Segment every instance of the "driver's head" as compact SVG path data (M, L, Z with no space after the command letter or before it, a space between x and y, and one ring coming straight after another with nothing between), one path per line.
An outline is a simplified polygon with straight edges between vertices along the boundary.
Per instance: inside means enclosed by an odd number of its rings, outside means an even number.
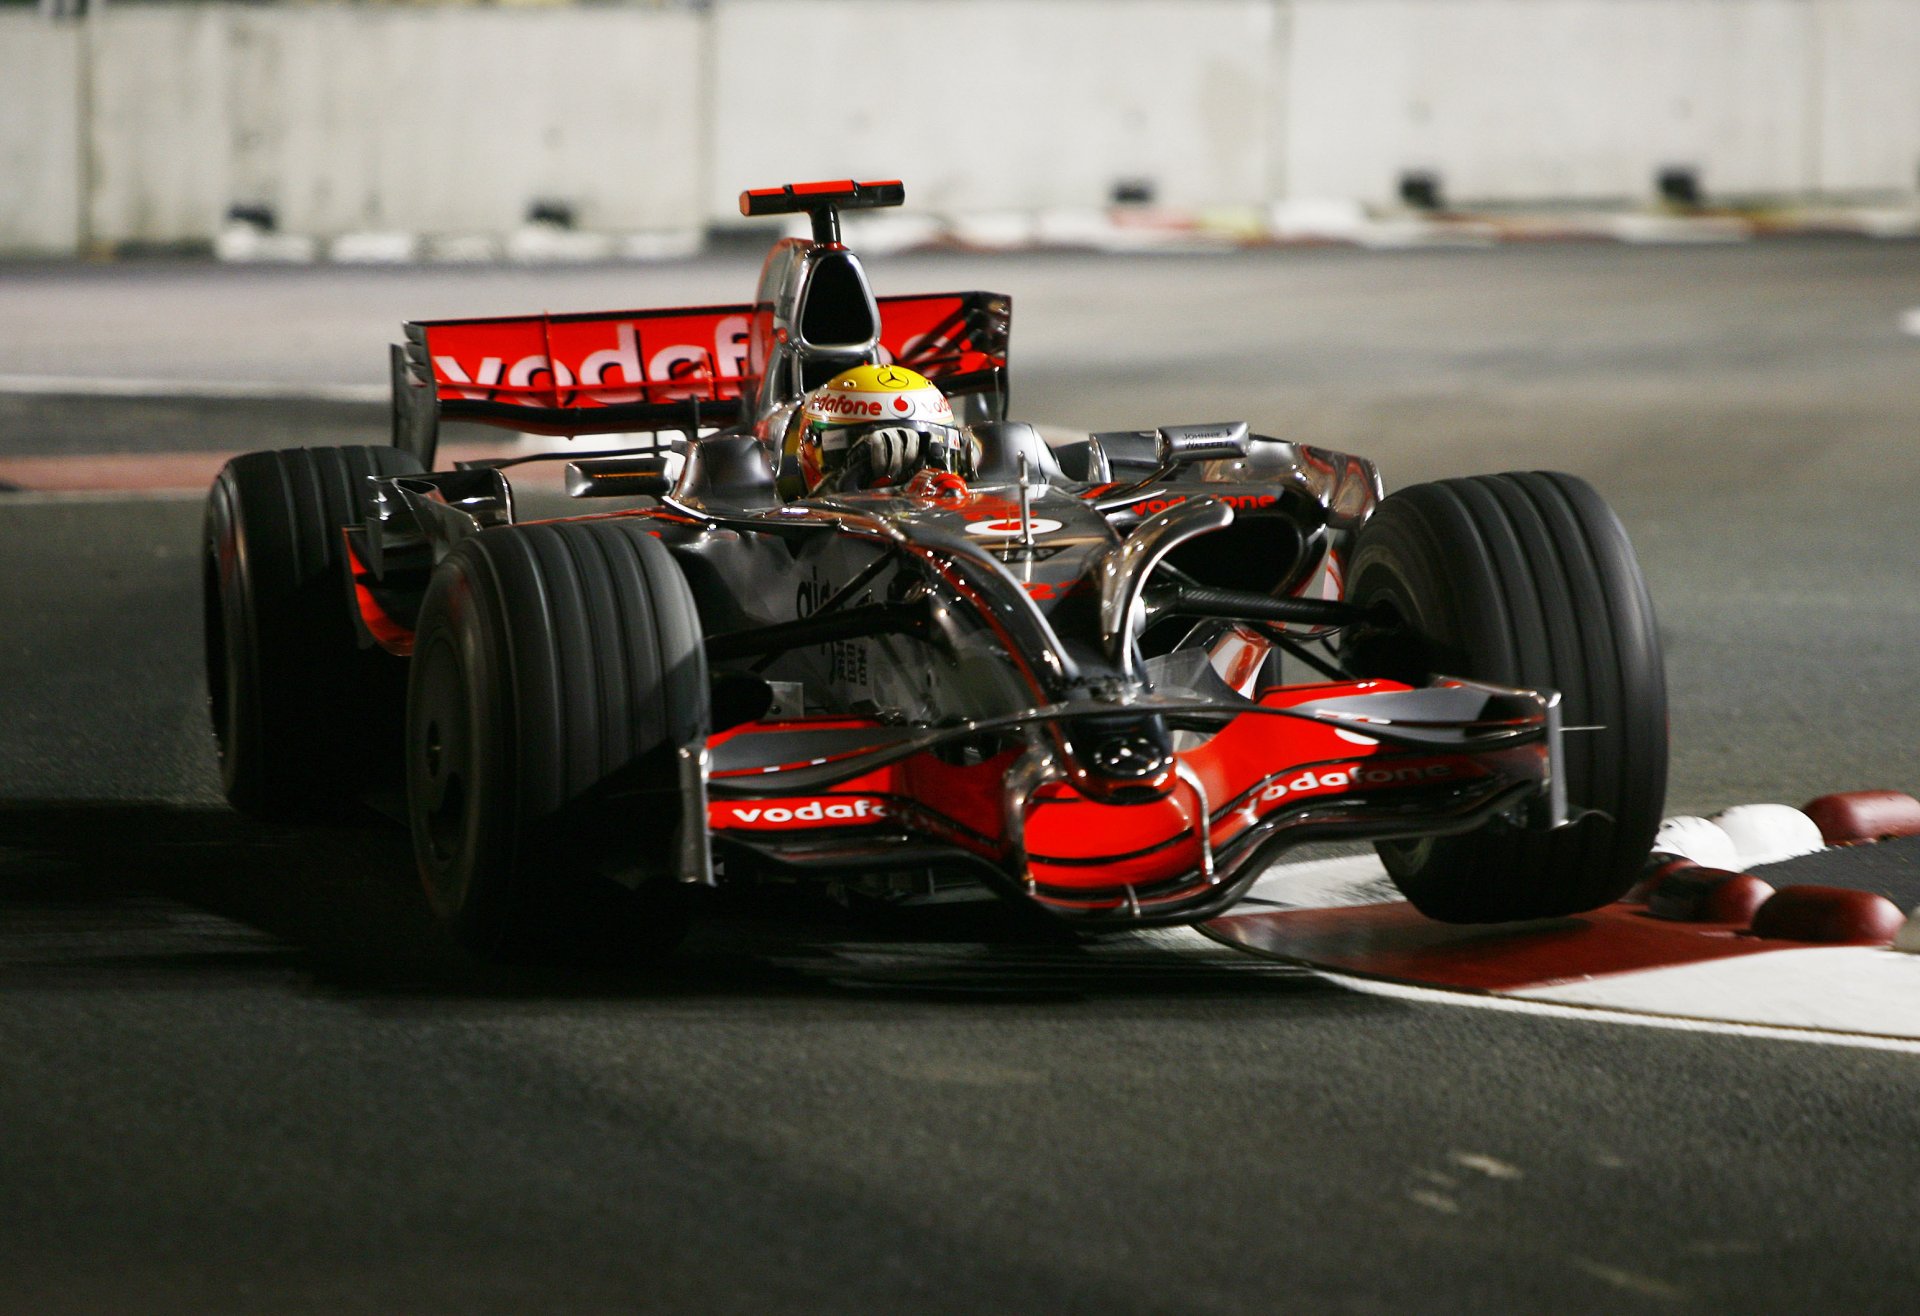
M913 370L893 365L862 365L845 371L807 395L796 415L798 467L808 493L889 487L902 484L920 469L959 470L961 449L960 434L946 398L928 379Z

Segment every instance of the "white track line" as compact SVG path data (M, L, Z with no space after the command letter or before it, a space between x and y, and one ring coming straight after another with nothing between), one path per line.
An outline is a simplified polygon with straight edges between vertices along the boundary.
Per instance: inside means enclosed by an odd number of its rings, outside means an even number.
M1419 1001L1535 1013L1594 1022L1662 1027L1754 1037L1920 1052L1920 955L1858 946L1785 948L1769 954L1682 964L1490 994L1404 984L1321 969L1314 972L1351 989ZM1371 903L1386 895L1383 870L1372 855L1273 866L1253 888L1254 901L1233 911L1244 914L1306 906L1325 907Z
M1920 337L1920 307L1915 307L1902 313L1899 319L1899 325L1902 332L1911 336Z
M221 381L142 379L0 374L0 393L169 399L313 401L368 403L385 403L391 395L387 385L331 383L295 384L267 381Z
M1920 1039L1920 956L1874 947L1836 946L1797 949L1661 968L1509 992L1505 994L1541 1002L1772 1027Z
M1319 975L1355 991L1396 999L1534 1015L1542 1017L1786 1041L1920 1054L1920 1039L1882 1036L1864 1033L1841 1033L1812 1028L1780 1027L1684 1017L1640 1014L1614 1009L1563 1005L1499 995L1485 995L1413 986L1316 970Z
M45 490L16 490L0 489L0 510L10 510L25 506L72 503L91 503L201 501L206 497L205 490L196 488L160 488L153 489Z

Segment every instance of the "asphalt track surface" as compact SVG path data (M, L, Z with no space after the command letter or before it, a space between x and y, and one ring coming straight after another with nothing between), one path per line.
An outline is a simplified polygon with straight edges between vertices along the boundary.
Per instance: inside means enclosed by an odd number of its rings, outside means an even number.
M1355 994L1309 974L1167 937L1062 948L988 908L860 917L793 900L729 903L664 973L562 974L477 970L437 941L412 882L404 839L379 824L335 833L258 828L219 808L201 707L193 500L0 496L0 1309L11 1311L631 1311L1907 1310L1920 1275L1920 1054L1483 1011ZM1674 812L1862 787L1920 788L1914 654L1920 651L1920 345L1897 322L1920 298L1920 245L1781 241L1693 250L1578 246L1390 254L1317 251L1206 258L897 258L870 262L881 291L985 284L1015 293L1016 412L1089 427L1245 416L1264 430L1376 457L1393 485L1472 470L1561 467L1593 478L1621 511L1649 573L1674 691ZM401 317L735 299L752 261L723 257L649 270L252 271L183 266L0 269L0 374L378 384L382 346ZM377 437L378 410L329 402L137 400L0 396L0 455L242 448Z

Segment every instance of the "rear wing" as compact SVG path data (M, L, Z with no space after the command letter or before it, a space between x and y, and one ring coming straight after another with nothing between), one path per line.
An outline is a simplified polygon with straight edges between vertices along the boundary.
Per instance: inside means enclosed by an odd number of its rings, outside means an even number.
M393 442L431 467L441 420L476 421L528 433L559 435L710 429L749 421L760 377L752 372L750 349L757 307L742 305L406 323L405 342L392 348ZM998 386L1007 362L1010 299L998 294L976 291L879 298L881 353L957 393Z

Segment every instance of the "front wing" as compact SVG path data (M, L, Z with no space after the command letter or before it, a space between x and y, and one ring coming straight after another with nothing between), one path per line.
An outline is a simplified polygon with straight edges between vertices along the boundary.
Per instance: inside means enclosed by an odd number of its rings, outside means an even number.
M1450 680L1419 688L1373 680L1267 690L1254 702L1140 696L1126 707L1162 713L1172 726L1197 728L1179 737L1173 789L1158 798L1127 804L1098 803L1077 793L1049 757L1045 724L1114 713L1114 704L1092 701L946 728L889 726L854 718L807 718L749 724L715 736L709 744L708 823L716 845L773 865L815 871L964 868L1077 924L1149 925L1208 918L1235 902L1279 850L1306 841L1432 836L1468 831L1501 814L1531 828L1563 825L1567 811L1560 775L1558 695ZM987 739L997 752L961 752Z

